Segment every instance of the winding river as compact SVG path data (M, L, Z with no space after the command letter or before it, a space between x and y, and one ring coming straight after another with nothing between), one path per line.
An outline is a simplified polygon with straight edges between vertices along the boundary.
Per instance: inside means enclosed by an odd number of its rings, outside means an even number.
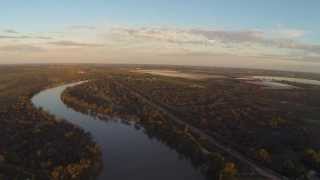
M35 95L32 99L34 106L42 108L57 118L64 119L69 122L78 126L91 134L95 142L97 142L101 147L103 155L103 169L98 178L100 180L114 179L123 180L140 180L144 179L161 180L204 180L205 178L200 171L193 167L190 161L184 158L174 150L168 147L156 139L148 137L144 132L144 128L135 128L135 124L125 123L116 119L109 121L100 120L99 118L84 114L67 107L61 100L61 93L68 87L74 86L80 83L73 83L45 90Z

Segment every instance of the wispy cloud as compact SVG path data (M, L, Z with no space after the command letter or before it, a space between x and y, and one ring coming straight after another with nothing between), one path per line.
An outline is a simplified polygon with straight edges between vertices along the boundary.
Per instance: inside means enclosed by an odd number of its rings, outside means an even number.
M198 35L201 35L205 37L209 40L219 40L228 43L233 43L252 42L258 42L263 41L264 32L260 31L249 30L245 31L237 31L217 30L208 30L198 29L194 29L189 31L190 33Z
M47 36L35 36L31 38L40 39L47 40L54 39L54 38Z
M147 40L154 40L160 42L165 42L183 44L183 43L198 44L204 43L208 40L207 39L198 35L190 33L189 31L181 29L158 28L157 28L149 28L143 27L145 28L114 28L110 31L116 36L118 35L121 39L121 36L125 38L128 36L130 37L139 39L140 38Z
M308 31L300 29L292 28L288 28L281 25L279 25L274 28L268 31L268 36L272 38L289 39L295 39L304 37L308 32Z
M58 41L54 42L49 42L49 44L56 45L56 46L71 47L99 47L103 46L102 44L88 43L83 43L72 41Z
M72 25L74 26L70 26L69 29L80 30L94 30L97 28L95 26L81 25Z
M21 35L17 36L7 35L0 35L0 39L44 39L49 40L47 39L52 39L52 37L44 36L37 36Z
M313 53L320 56L320 45L310 44L294 42L287 42L289 43L281 44L280 43L280 47L282 47L291 49L302 50L304 51Z
M16 36L4 35L0 35L0 39L29 39L32 37L28 36Z
M177 57L204 58L209 62L211 57L222 56L233 56L242 61L247 57L261 58L269 60L296 60L302 62L310 59L314 62L320 58L320 45L309 43L302 41L307 34L307 31L284 28L278 28L262 30L258 29L237 30L223 29L189 28L134 27L126 26L100 27L82 26L83 25L64 28L59 35L53 35L49 33L25 33L11 34L9 33L0 35L0 50L3 55L6 52L34 52L47 51L38 55L42 57L66 57L102 59L106 57L114 57L126 59L130 57ZM81 48L81 54L78 49Z
M232 53L240 53L240 49L246 52L254 52L263 55L266 50L271 50L277 54L277 52L290 51L299 51L303 54L315 55L320 57L320 45L304 43L301 42L297 39L305 35L305 31L292 29L278 28L274 30L242 30L238 31L201 29L191 29L149 28L145 27L141 28L127 28L116 28L112 29L113 33L123 39L129 39L130 36L135 42L138 39L143 39L146 41L167 42L165 43L197 45L198 47L194 47L195 50L199 49L199 46L205 46L210 51L233 49L234 50L239 50ZM258 49L260 49L260 53Z
M0 51L9 52L42 52L46 50L44 48L32 45L24 44L18 44L16 45L12 45L0 46Z
M12 29L6 29L4 30L3 31L3 32L11 34L18 34L18 32Z

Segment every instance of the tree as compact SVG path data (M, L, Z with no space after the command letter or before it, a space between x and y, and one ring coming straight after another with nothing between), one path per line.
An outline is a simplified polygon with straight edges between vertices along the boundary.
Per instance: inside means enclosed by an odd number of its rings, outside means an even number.
M209 153L208 174L211 175L209 176L214 178L212 179L220 179L221 173L225 166L224 157L222 156L218 153L211 153L210 155Z
M236 165L232 162L228 162L227 164L226 162L224 169L223 169L221 174L220 179L225 180L229 180L234 179L236 175L238 170L237 169Z
M270 163L272 159L271 160L271 156L270 154L267 150L262 148L262 149L257 150L256 154L256 158L261 161L265 163Z
M0 154L0 163L3 163L5 160L4 156Z
M305 177L307 172L304 166L298 162L294 162L290 160L288 160L284 162L282 166L282 172L287 176L291 178L300 179L303 177Z
M304 153L304 161L310 166L314 168L319 169L320 167L320 152L310 148L308 149L306 149Z
M270 126L273 128L277 128L282 125L284 125L287 121L284 119L280 117L275 117L271 119Z

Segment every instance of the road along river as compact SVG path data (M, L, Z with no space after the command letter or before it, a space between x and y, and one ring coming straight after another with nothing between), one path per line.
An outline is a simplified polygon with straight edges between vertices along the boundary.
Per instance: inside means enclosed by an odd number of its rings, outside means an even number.
M80 83L73 83L45 90L35 95L32 99L33 104L37 107L42 108L59 119L63 119L81 128L90 133L96 143L101 146L103 162L103 168L101 173L98 178L100 180L112 180L116 179L123 180L140 180L144 179L161 180L166 179L171 180L204 180L205 176L197 169L193 166L191 162L175 151L159 141L146 135L143 128L137 128L133 123L125 123L121 119L103 120L96 117L84 114L76 111L66 106L61 100L61 94L66 88L78 85Z

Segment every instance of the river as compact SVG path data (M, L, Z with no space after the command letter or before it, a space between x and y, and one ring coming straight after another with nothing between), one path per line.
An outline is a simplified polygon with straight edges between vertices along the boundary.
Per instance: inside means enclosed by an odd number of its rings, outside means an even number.
M144 179L161 180L165 179L170 180L206 180L205 176L200 171L194 167L190 161L175 151L159 141L146 135L143 128L137 128L133 123L124 123L120 119L104 120L78 112L66 106L61 100L61 93L68 87L74 86L80 83L73 83L45 90L35 95L32 99L33 104L37 107L41 107L46 111L59 119L63 119L81 128L90 133L94 141L101 146L103 162L103 169L97 180L117 179L122 180L140 180Z

